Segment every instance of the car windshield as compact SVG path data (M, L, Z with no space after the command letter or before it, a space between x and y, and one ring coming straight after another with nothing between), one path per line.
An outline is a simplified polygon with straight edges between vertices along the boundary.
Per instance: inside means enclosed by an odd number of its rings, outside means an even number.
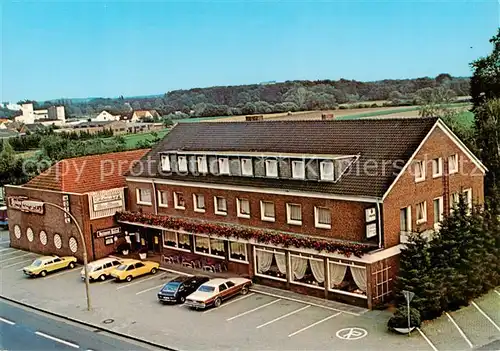
M180 284L179 282L170 282L163 286L162 291L167 292L175 292L178 288Z
M203 292L213 292L215 289L215 287L206 285L203 285L198 288L198 291Z
M36 260L32 263L32 266L38 267L42 265L42 261L38 259Z
M122 271L126 270L127 266L127 265L122 264L116 268L117 270Z

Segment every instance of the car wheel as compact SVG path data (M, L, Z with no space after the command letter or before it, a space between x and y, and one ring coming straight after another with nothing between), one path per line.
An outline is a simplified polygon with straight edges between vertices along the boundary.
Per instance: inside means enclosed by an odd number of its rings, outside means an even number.
M99 278L101 281L105 281L106 280L106 276L104 274L99 277Z
M182 295L179 299L179 303L183 304L185 302L186 298L183 296Z
M157 271L157 269L156 268L152 268L151 270L151 274L155 274Z
M74 262L70 262L68 266L69 269L71 269L75 267L75 266Z
M214 305L216 308L220 306L222 302L223 301L219 298L216 298L214 302Z
M40 276L44 277L48 274L47 273L45 270L40 272Z
M248 286L243 286L240 293L243 295L246 295L249 291Z
M128 282L132 281L132 276L128 275L130 276L127 276L125 280Z

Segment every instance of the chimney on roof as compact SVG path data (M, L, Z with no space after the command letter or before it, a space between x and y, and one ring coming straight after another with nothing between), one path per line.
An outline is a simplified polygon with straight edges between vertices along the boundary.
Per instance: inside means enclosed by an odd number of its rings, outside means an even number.
M324 113L321 115L321 119L324 120L334 120L335 118L334 114L332 113Z
M252 116L246 116L245 119L247 121L262 121L263 119L263 115L254 115Z

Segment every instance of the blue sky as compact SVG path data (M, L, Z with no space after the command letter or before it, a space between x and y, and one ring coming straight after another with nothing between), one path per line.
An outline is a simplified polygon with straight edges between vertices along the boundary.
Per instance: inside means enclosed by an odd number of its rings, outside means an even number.
M2 37L2 72L1 101L15 101L26 98L40 100L64 97L74 97L160 94L173 89L304 79L346 79L369 80L430 76L445 72L455 75L470 75L469 62L492 51L488 39L494 35L499 25L500 10L498 0L470 1L310 1L289 2L275 1L174 1L138 2L104 1L2 2L1 7Z

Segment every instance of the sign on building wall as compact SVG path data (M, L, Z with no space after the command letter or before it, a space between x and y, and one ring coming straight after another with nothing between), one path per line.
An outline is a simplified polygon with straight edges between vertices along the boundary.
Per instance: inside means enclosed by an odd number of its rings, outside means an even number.
M372 238L377 236L377 212L375 207L371 208L369 208L365 209L366 234L366 238Z
M105 230L100 230L96 232L96 237L98 238L111 236L116 235L121 233L121 228L119 227L112 227L114 228L103 229Z
M70 208L69 195L66 195L66 194L62 196L63 208L66 211L70 212ZM65 223L69 223L71 222L71 218L65 211L64 213L64 217Z
M8 207L12 209L19 210L25 212L40 214L44 214L44 203L39 201L34 201L30 200L26 197L20 196L13 196L8 198Z
M122 187L117 189L113 189L90 193L89 194L90 219L102 218L103 217L113 216L116 212L124 209L124 192Z

